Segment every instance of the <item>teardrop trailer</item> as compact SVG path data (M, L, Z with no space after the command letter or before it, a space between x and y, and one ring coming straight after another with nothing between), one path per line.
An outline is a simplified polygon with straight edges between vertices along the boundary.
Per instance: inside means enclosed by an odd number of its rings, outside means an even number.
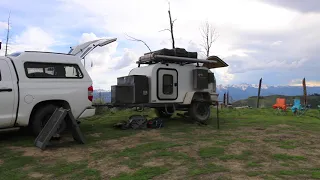
M149 107L154 108L158 117L165 118L171 117L175 111L186 111L191 118L197 121L203 122L208 120L210 116L210 106L218 102L218 95L216 91L216 80L214 74L209 70L213 68L227 67L229 65L216 56L211 56L206 59L197 59L197 52L189 52L181 48L173 49L162 49L145 54L137 60L138 67L131 70L127 76L117 78L117 85L111 86L111 106Z
M214 74L209 70L228 66L229 65L217 56L211 56L206 59L198 59L198 52L189 52L182 48L175 48L173 49L162 49L144 54L137 62L138 66L130 71L127 76L117 77L117 85L111 86L111 102L101 106L116 107L147 107L154 108L158 117L165 118L171 117L175 111L186 111L194 120L203 122L209 119L210 115L210 105L214 105L218 103L218 95L216 91L216 80ZM96 47L107 45L117 40L115 39L104 39L92 41L79 45L71 49L69 53L78 56L82 59ZM92 105L96 107L101 105Z

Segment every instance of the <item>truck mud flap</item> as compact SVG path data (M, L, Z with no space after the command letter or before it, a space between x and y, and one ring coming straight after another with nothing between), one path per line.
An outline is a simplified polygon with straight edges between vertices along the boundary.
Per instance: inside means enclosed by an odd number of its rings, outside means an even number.
M58 108L60 109L56 109L42 130L39 134L34 143L36 147L40 148L40 149L44 150L49 143L53 136L56 134L57 130L67 115L66 121L70 121L66 123L71 123L72 127L72 135L75 141L76 141L81 144L85 144L85 140L75 119L70 110L62 109L64 108Z

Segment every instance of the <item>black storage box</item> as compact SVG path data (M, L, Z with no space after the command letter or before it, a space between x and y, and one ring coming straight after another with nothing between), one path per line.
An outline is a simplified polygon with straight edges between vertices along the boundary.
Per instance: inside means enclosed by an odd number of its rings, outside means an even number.
M134 86L122 85L113 85L115 86L111 86L111 103L122 104L126 104L133 103L134 101L134 95L133 97L134 91Z
M208 70L202 69L194 69L193 72L193 85L194 89L207 89L208 87Z
M148 103L149 101L149 80L147 76L141 75L129 75L131 76L126 76L117 78L117 84L116 86L112 86L111 91L112 96L111 101L113 103L127 104Z
M137 84L137 86L140 86L149 87L148 84L149 84L148 77L144 75L128 75L130 76L126 76L117 78L117 85L133 85Z

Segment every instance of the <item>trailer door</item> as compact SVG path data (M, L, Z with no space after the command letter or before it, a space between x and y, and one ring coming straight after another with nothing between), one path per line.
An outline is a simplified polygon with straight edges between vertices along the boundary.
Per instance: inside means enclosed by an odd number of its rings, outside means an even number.
M0 59L0 128L7 128L12 126L14 121L14 109L15 101L19 100L15 99L13 83L12 75L11 74L9 65L6 60Z
M177 70L173 69L165 68L160 68L158 69L157 78L157 96L159 100L176 100L178 96L178 74Z

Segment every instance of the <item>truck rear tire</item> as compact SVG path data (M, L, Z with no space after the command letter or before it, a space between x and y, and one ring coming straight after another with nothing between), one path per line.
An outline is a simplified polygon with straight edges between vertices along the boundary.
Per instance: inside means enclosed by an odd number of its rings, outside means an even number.
M32 116L31 125L32 131L34 135L38 136L38 135L41 131L54 112L58 107L52 104L48 104L41 108L37 109L33 117ZM57 133L59 134L63 132L66 128L66 121L63 121Z
M174 111L174 109L172 108L167 107L167 111L170 111L168 112L172 114L169 114L167 113L164 107L160 107L162 108L155 108L155 112L157 116L157 117L162 118L169 118L173 115Z
M210 117L211 113L210 108L210 104L203 102L193 101L190 106L189 109L188 113L191 117L193 119L199 122L203 122L207 121Z

